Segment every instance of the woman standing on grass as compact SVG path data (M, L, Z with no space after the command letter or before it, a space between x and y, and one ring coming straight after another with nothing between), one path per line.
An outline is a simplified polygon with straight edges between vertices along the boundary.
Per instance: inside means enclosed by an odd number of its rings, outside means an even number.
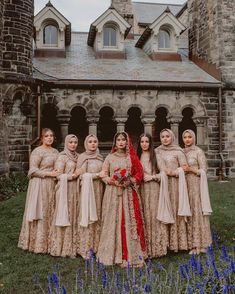
M128 265L133 266L143 266L146 254L143 219L142 217L140 199L137 190L137 186L141 181L143 177L143 172L141 164L137 156L133 146L126 132L118 132L114 137L113 147L111 153L107 156L103 165L102 173L103 179L106 185L102 206L102 225L100 241L97 256L100 262L106 265L112 265L117 264L123 267Z
M81 174L81 182L79 194L80 202L79 221L78 226L79 236L78 247L77 251L84 259L89 258L89 254L90 250L96 253L98 249L101 227L101 209L104 189L104 185L99 175L101 171L103 163L103 156L99 153L98 144L98 138L92 134L87 136L84 142L85 152L80 155L78 160L77 167Z
M204 152L200 148L195 145L196 141L195 134L193 131L188 129L189 130L184 131L182 135L183 141L185 146L184 151L187 157L188 165L184 167L184 171L187 173L186 180L187 178L189 199L192 213L192 218L189 218L187 225L188 237L188 244L190 249L192 249L190 253L198 254L201 252L205 252L207 247L212 243L211 233L210 228L209 216L212 212L210 202L206 172L207 170L207 163L206 158Z
M51 129L46 128L42 130L41 139L41 145L33 150L30 157L30 166L28 174L29 179L29 184L27 193L25 209L21 231L19 238L18 247L22 248L22 249L37 253L48 253L48 246L49 230L51 225L52 217L54 210L54 196L55 180L59 173L53 168L58 155L58 151L52 147L55 138L54 133Z
M174 223L169 225L169 249L175 251L173 252L178 252L178 250L188 250L187 232L186 225L187 218L185 217L191 216L186 182L183 167L187 165L187 161L185 155L183 151L178 145L174 144L175 138L173 132L169 129L163 129L160 134L161 145L155 149L157 157L159 167L160 171L165 171L168 176L168 188L171 205L173 213Z
M163 175L157 172L157 164L156 157L154 151L152 137L148 134L142 134L139 140L137 152L143 167L144 175L144 181L141 185L141 198L143 205L143 213L145 222L146 236L146 240L147 250L148 256L152 258L162 256L167 254L168 240L168 232L166 224L165 224L158 219L159 201L160 191L160 180ZM166 188L165 191L161 191L166 195L168 191ZM165 219L164 222L168 222L171 220ZM165 185L164 181L162 184ZM169 198L168 201L169 204Z
M74 134L66 135L64 151L61 152L58 157L55 164L55 168L59 174L57 177L58 181L56 188L56 208L53 216L53 220L50 232L49 245L48 252L54 256L64 256L75 257L78 238L77 233L78 204L77 193L77 179L78 173L75 173L77 163L78 155L76 151L78 143L78 139Z

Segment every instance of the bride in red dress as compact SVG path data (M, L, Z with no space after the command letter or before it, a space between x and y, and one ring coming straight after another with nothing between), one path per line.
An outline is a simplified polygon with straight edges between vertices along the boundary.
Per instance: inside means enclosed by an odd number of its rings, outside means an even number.
M118 132L114 137L113 147L111 153L106 157L101 174L106 186L105 192L102 205L102 223L101 236L97 254L99 261L105 265L112 265L117 264L121 266L135 266L139 267L143 265L146 257L146 251L144 235L144 228L140 198L137 192L137 187L140 183L143 177L143 169L127 133L125 132Z

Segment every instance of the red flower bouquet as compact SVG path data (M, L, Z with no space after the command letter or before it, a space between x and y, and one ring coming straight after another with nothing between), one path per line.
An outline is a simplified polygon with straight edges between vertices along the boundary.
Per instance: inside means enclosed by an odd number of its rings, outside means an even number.
M113 180L117 181L121 184L125 183L129 178L130 177L128 171L125 169L124 169L119 168L115 170L113 176Z

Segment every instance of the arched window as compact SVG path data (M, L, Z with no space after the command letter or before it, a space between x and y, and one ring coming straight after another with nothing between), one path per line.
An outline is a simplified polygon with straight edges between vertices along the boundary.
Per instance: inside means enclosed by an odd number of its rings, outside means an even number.
M51 46L53 45L56 46L58 45L58 30L56 26L50 24L45 26L43 32L43 44Z
M195 124L193 120L193 115L194 113L192 108L188 107L186 107L182 112L183 117L182 120L179 125L179 145L182 147L184 147L183 140L182 141L182 136L183 132L187 129L190 129L194 131L197 138L197 129Z
M115 26L116 25L110 24L106 24L103 30L103 43L104 47L116 47L117 45L117 30Z
M159 30L158 39L158 47L161 49L167 49L171 48L171 44L170 33L166 30L161 29Z

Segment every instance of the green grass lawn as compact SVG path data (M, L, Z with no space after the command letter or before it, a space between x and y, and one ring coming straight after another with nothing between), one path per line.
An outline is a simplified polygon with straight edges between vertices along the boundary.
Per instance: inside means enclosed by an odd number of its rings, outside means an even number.
M74 287L76 273L77 269L85 270L85 262L80 258L73 259L65 258L57 258L46 255L38 255L22 251L23 250L17 248L17 243L23 215L25 198L25 193L19 193L17 196L0 203L0 293L24 294L33 293L43 293L38 286L34 286L33 277L37 273L46 292L47 278L48 274L59 268L60 273L63 277L63 282L70 293L72 293L72 287ZM211 222L212 230L216 231L220 237L221 244L225 244L231 251L235 240L235 181L231 181L226 183L210 182L210 192L213 209L213 214L211 218ZM171 264L178 266L180 262L188 259L188 253L177 253L159 259L162 264L167 267Z

